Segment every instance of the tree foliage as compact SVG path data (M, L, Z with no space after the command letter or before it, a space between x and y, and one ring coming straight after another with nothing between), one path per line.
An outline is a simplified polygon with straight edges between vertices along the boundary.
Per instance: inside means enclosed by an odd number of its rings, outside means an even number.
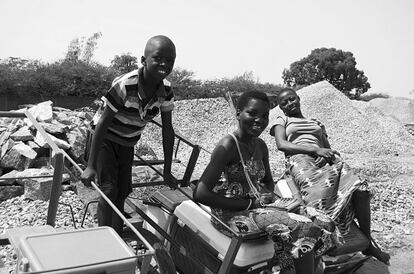
M98 32L87 38L85 37L78 38L74 38L70 43L66 55L65 60L73 62L84 61L82 62L90 63L96 49L98 39L102 36L102 32Z
M282 77L286 85L295 87L312 84L324 80L328 81L347 96L352 99L357 98L362 94L366 92L370 87L368 80L363 71L357 69L356 66L357 63L352 53L333 48L319 48L313 50L308 56L291 64L289 69L284 69Z
M124 74L138 68L138 66L137 57L131 55L131 53L127 53L119 55L115 55L114 59L111 62L111 68L119 75Z
M137 58L128 53L114 56L110 66L104 66L92 60L101 33L96 33L89 38L76 38L71 41L63 59L50 63L45 63L38 60L28 60L16 57L10 57L0 61L0 93L18 94L37 94L43 97L49 97L54 95L96 97L100 97L110 86L112 81L115 77L138 68ZM248 72L230 79L225 78L210 80L203 80L195 79L195 72L177 67L172 72L167 79L172 83L176 100L226 96L227 93L236 94L252 89L264 91L270 94L274 94L281 90L279 86L267 83L263 84L256 80L252 72Z

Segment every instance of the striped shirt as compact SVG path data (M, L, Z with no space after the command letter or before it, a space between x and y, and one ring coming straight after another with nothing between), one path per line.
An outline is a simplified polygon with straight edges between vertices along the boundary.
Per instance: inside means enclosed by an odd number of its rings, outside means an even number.
M112 82L112 86L102 98L104 104L111 108L116 113L108 128L107 134L106 138L121 145L128 146L134 146L140 138L141 134L147 123L162 112L172 111L174 107L174 99L172 90L169 82L165 80L159 86L152 98L147 98L143 89L143 68L132 71L117 78ZM148 102L144 107L143 102Z
M286 130L287 141L295 144L304 145L311 145L320 147L324 147L322 137L323 135L327 136L325 128L323 124L319 121L315 119L311 119L291 117L286 117L278 116L274 124L271 128L271 135L274 135L274 128L277 124L283 126Z

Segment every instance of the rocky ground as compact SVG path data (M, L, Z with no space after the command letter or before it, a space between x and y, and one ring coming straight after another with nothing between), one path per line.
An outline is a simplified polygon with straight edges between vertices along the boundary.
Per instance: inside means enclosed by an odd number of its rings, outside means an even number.
M372 224L373 236L382 247L393 255L392 266L385 273L407 273L414 272L414 265L408 257L414 250L414 138L398 120L383 114L377 109L364 102L351 101L325 81L302 89L299 93L305 116L318 118L326 125L331 145L342 153L342 156L358 174L369 179L372 192ZM198 178L208 162L210 154L218 140L226 133L235 129L234 111L223 97L215 99L201 99L176 102L173 119L176 131L203 148L196 166L193 178ZM47 202L24 200L21 196L0 203L0 232L8 228L26 225L44 224ZM139 143L140 147L150 147L158 158L162 158L161 132L155 125L149 125ZM283 172L283 155L279 153L267 130L261 135L269 147L271 164L275 179ZM83 205L72 191L66 191L61 198L73 205L78 225L83 213ZM60 205L56 225L62 229L72 227L69 209ZM8 264L12 265L15 257L9 246L0 249L0 257ZM177 156L184 164L190 154L190 149L181 143ZM184 168L183 164L175 164L174 169L178 177ZM276 107L270 115L271 122L281 112ZM86 225L93 225L94 221L88 216Z

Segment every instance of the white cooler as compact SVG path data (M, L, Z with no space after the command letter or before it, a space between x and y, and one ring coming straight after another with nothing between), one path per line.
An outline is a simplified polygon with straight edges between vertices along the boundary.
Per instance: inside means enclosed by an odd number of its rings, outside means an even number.
M25 236L20 241L20 248L21 254L19 260L20 273L31 272L44 272L56 274L93 273L104 273L131 274L135 273L136 261L137 260L133 251L111 227L98 227L96 228L47 233Z

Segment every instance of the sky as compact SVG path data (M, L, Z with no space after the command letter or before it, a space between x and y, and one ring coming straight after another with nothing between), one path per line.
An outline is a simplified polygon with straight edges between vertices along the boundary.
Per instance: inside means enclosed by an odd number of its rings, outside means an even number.
M176 45L177 55L175 66L195 72L195 78L204 80L238 76L251 71L260 82L283 84L282 71L292 63L308 55L315 48L332 47L353 53L359 70L363 70L371 85L370 93L382 93L397 97L414 97L414 0L261 0L149 0L145 1L137 0L0 0L0 60L11 56L52 62L64 58L71 40L75 38L88 37L97 32L102 32L93 60L108 66L115 55L129 53L140 58L147 40L154 35L162 34L171 38Z

